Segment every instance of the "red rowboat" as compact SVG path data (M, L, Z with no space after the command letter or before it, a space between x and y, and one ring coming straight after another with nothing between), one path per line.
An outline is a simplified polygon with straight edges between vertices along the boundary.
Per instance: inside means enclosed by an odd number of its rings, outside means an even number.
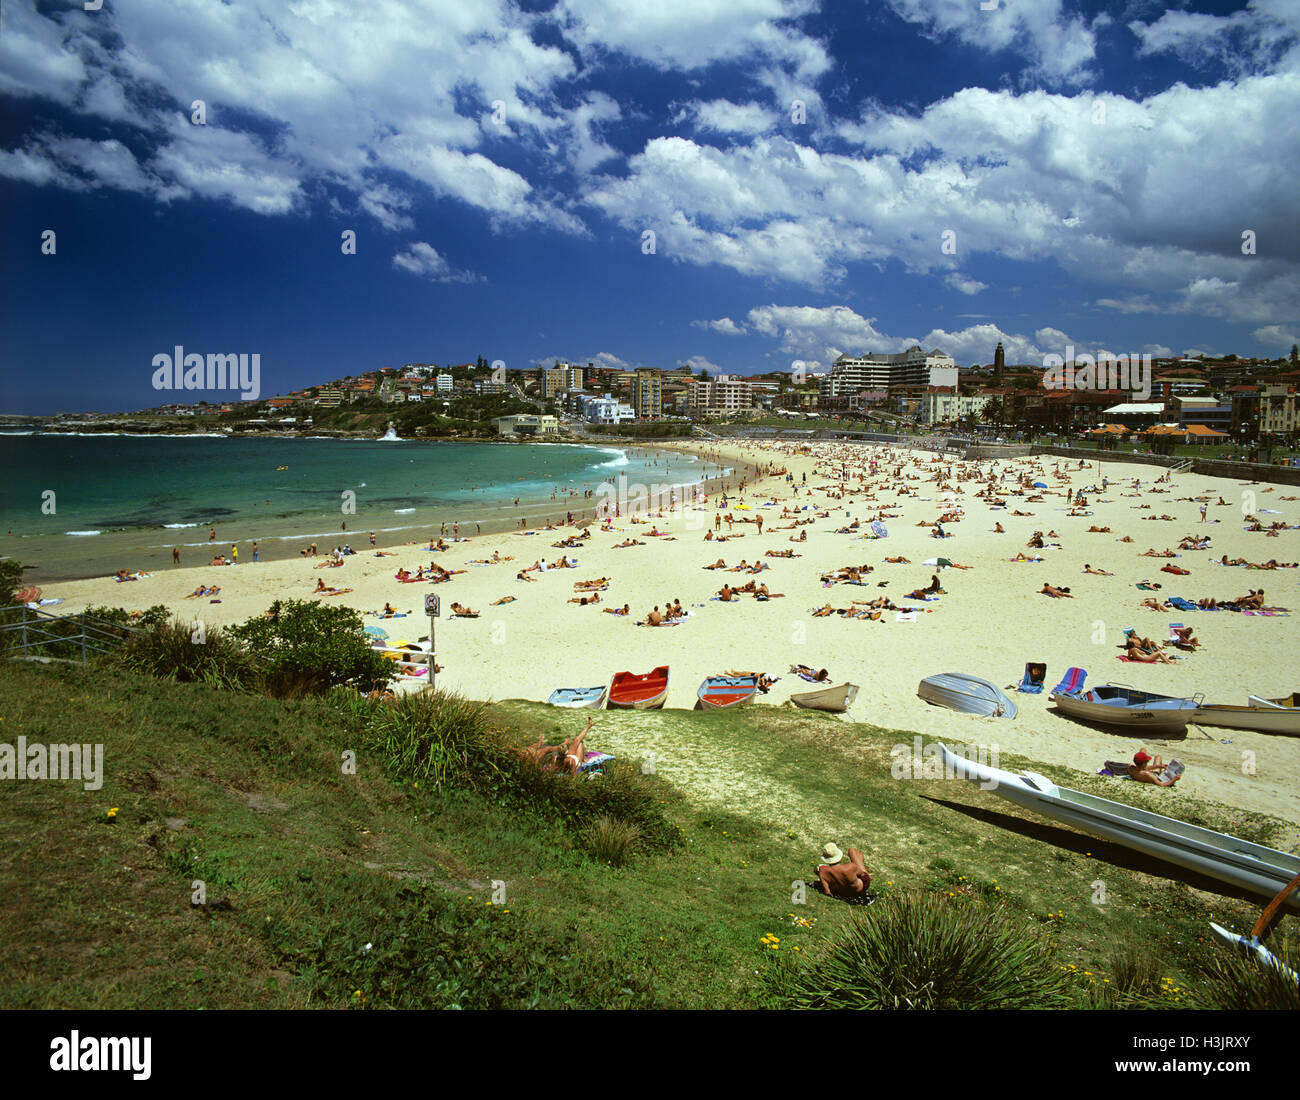
M616 673L609 687L607 707L613 709L661 709L667 694L669 670L668 666L660 666L649 673L640 675L624 672Z

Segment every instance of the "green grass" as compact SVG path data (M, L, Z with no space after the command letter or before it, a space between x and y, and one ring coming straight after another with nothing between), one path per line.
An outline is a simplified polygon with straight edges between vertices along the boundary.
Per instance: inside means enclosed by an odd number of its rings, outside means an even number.
M92 792L73 782L0 782L0 949L9 962L0 1007L770 1007L785 1004L777 974L816 964L858 921L899 895L921 892L956 913L998 913L1045 945L1071 1005L1209 1004L1213 983L1202 964L1224 949L1211 939L1209 921L1246 932L1261 907L1130 852L1035 819L967 783L890 779L890 747L913 736L784 708L750 708L748 713L601 712L587 743L617 755L602 778L569 780L521 767L512 746L575 735L582 725L572 714L534 703L450 701L399 728L371 722L373 706L347 693L285 701L97 668L40 667L0 664L0 742L87 740L105 744L104 787ZM799 889L826 840L862 847L883 900L865 912ZM1179 813L1289 843L1293 827L1184 798ZM1137 972L1132 945L1159 960L1157 973ZM1134 789L1106 793L1144 804L1148 792ZM204 883L206 906L191 904L195 881Z

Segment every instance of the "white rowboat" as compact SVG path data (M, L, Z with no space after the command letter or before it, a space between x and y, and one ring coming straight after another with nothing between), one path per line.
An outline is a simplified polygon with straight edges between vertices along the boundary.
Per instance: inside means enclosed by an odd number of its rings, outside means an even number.
M977 783L1005 799L1088 833L1268 898L1276 897L1300 871L1300 857L1104 798L1060 787L1035 772L1018 775L959 757L940 744L945 772ZM1300 912L1300 893L1291 893L1285 905Z
M846 711L852 704L859 690L859 686L849 683L834 687L830 687L810 692L798 693L790 695L790 701L798 707L806 709L814 709L838 713Z

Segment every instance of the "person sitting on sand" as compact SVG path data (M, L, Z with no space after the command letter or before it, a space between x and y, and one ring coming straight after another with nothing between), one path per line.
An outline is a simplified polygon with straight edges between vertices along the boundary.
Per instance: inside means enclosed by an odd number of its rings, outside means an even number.
M664 617L657 604L645 620L648 625L655 626L661 626L664 621Z
M718 592L718 598L722 601L727 602L732 600L734 591L728 584L724 583L723 587Z
M1054 598L1073 598L1068 588L1059 588L1052 586L1045 582L1043 587L1040 591L1040 594L1048 595Z
M381 613L382 617L391 618L397 614L396 609L390 603L386 602Z
M1167 767L1158 754L1154 759L1141 750L1134 755L1133 762L1129 767L1129 777L1137 781L1149 783L1160 786L1173 786L1181 776L1181 770L1168 779L1161 778L1161 774Z
M1041 531L1035 531L1026 545L1027 548L1044 548L1044 543L1043 536Z
M1127 636L1125 657L1129 660L1144 663L1172 663L1170 659L1153 640L1138 637L1135 632Z
M939 594L947 594L941 586L939 579L936 574L932 574L931 583L922 591L928 594L936 593Z
M1005 530L1000 522L995 522L995 528L993 529L993 533L1005 533Z
M1178 648L1191 651L1200 648L1201 644L1195 636L1192 627L1172 627L1170 633L1174 636L1169 643Z
M852 847L848 851L848 862L843 862L844 855L835 843L827 843L821 853L822 864L818 866L816 888L826 896L848 900L861 897L869 888L871 878L866 868L862 851Z

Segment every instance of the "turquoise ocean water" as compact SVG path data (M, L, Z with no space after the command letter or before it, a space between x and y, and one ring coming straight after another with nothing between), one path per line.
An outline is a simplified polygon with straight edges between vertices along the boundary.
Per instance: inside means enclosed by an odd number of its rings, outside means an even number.
M252 540L258 541L263 560L295 555L305 543L368 545L368 532L374 531L380 545L408 542L460 522L462 535L514 528L522 515L532 527L595 507L602 487L625 475L630 484L692 484L725 474L724 469L696 456L626 447L547 444L442 443L425 441L283 438L33 435L0 435L0 553L36 567L26 575L36 582L170 565L172 546L181 547L183 565L199 564L212 544L228 553L233 541L247 560ZM207 540L212 527L218 535L214 545Z

